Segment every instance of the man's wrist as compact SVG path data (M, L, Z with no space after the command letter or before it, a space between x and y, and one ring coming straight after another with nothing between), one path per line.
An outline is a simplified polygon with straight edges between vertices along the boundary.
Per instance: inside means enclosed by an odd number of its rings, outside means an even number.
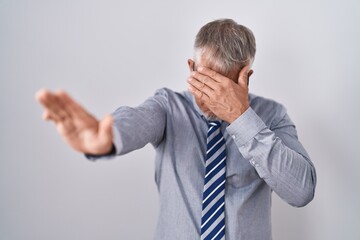
M245 106L247 107L242 107L237 110L240 110L231 114L229 114L229 118L227 120L228 123L231 124L243 114L249 107L249 105Z
M254 111L250 106L244 113L231 124L227 127L227 131L234 140L237 145L240 146L245 143L247 142L267 126L265 124L262 120Z
M91 154L85 153L86 156L92 158L97 158L102 157L111 156L116 154L116 149L114 144L113 142L110 150L111 151L106 152L108 153L100 154Z

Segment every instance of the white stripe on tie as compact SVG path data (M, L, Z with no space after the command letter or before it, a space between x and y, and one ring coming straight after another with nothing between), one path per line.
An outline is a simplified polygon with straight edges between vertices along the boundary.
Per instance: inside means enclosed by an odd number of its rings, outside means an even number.
M221 184L216 187L206 198L207 199L204 199L202 203L205 203L208 198L220 187L225 183L225 179Z
M207 150L206 154L207 154L220 142L224 139L223 137L215 143L209 150Z

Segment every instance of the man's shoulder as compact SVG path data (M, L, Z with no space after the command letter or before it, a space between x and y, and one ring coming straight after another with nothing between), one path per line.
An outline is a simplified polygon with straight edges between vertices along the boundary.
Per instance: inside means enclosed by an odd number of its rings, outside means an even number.
M287 112L286 108L280 103L272 99L260 96L250 93L249 96L249 100L250 106L268 126L273 125L277 123L282 119L283 119Z
M166 99L171 101L172 100L178 99L179 100L187 100L189 99L188 92L184 91L182 92L178 92L168 88L164 87L164 88L157 89L155 92L155 96L160 96L166 98Z
M252 105L256 107L258 106L265 105L274 107L279 108L284 108L284 106L280 103L270 98L265 97L261 96L251 93L249 93L249 97L250 105Z
M188 104L192 105L193 103L191 94L187 91L178 92L165 87L157 90L156 89L155 96L163 98L167 103L167 104L171 105L184 104Z
M162 95L168 97L182 97L184 96L184 92L178 92L168 88L164 87L163 88L157 89L155 93L155 95Z

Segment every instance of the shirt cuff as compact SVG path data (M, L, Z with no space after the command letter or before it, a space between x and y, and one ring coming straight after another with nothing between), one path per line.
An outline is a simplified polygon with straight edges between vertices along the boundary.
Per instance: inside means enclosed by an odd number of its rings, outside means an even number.
M253 138L262 130L267 127L266 126L265 124L262 120L255 112L250 106L245 112L227 127L227 131L233 139L237 145L239 147L243 145L249 141Z
M120 134L120 132L114 124L113 126L113 143L115 147L115 151L116 155L120 155L121 151L123 148L123 144Z

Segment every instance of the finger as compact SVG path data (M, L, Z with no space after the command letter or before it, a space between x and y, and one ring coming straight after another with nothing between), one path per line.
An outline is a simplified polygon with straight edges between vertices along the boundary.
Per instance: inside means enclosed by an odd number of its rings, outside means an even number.
M46 89L40 89L40 90L36 92L35 97L36 100L46 109L47 109L46 103L50 101L49 99L52 94L51 92Z
M36 93L36 98L45 108L51 115L54 115L61 118L64 117L66 117L67 114L63 110L61 102L59 102L55 94L54 94L47 90L43 89Z
M209 77L215 81L221 83L225 81L230 80L228 78L217 72L211 69L207 68L203 66L201 66L197 69L198 71L198 72L204 75Z
M44 111L42 115L43 120L47 121L51 120L56 122L53 116L51 116L50 112L48 110L44 110Z
M45 121L50 120L50 115L48 111L46 110L45 110L42 115L43 120L47 120Z
M241 69L238 80L238 84L242 86L246 87L248 86L248 82L250 70L250 66L248 65L247 65Z
M99 137L102 138L106 139L107 138L112 138L112 129L113 121L113 116L111 115L107 115L100 121L99 126Z
M62 120L64 118L68 117L68 116L63 110L60 103L57 100L54 94L44 88L36 93L36 98L38 102L42 104L45 109L47 110L47 114L46 115L48 118L57 122Z
M203 83L209 87L211 89L217 91L219 87L218 85L219 83L210 77L206 75L204 75L196 71L193 71L191 74L191 78L192 78L198 81L202 86L203 84Z
M46 110L45 109L42 116L44 120L49 120L53 121L56 125L58 130L59 130L60 134L69 136L70 133L74 133L75 131L75 127L71 118L66 118L61 120L56 117L58 116L54 116L50 111Z
M205 102L209 101L210 97L205 93L195 87L191 85L190 86L189 84L188 89L193 95L199 99L200 99L204 102Z
M57 127L58 130L60 134L64 137L69 139L76 135L77 133L76 127L74 124L74 123L71 118L64 118L66 119L61 119L63 120L56 123Z
M207 85L205 83L198 80L194 78L190 77L188 80L188 82L189 84L197 89L202 92L209 96L215 91L212 89Z
M104 153L105 151L107 153L111 151L113 140L113 135L112 128L114 120L112 115L107 115L100 121L99 126L99 131L98 135L101 143L105 145L103 146L107 146L108 149L104 149Z
M86 114L87 116L85 109L82 107L74 100L64 91L58 91L57 94L58 99L62 102L62 105L65 111L72 117L78 117Z
M58 91L53 94L53 95L55 97L51 98L51 102L52 101L54 105L58 107L56 110L56 114L63 120L67 120L67 119L71 118L71 114L67 111L64 103L61 98L61 97L58 96L58 93L62 91Z
M72 118L75 118L80 119L84 121L88 121L89 119L96 120L94 116L92 115L83 107L68 94L64 91L60 91L58 94L59 98L63 101L64 107L69 114L70 114Z

